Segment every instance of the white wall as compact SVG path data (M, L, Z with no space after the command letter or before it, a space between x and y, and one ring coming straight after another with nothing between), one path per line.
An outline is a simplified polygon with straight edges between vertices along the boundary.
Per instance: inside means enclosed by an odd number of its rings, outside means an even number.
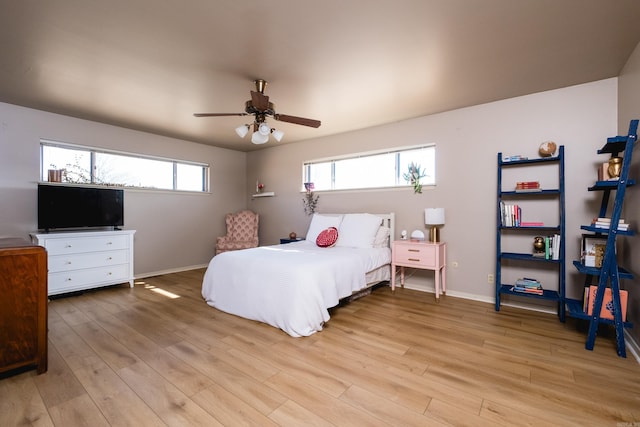
M266 184L268 191L276 191L276 197L250 200L248 206L261 214L261 238L263 244L276 243L292 230L303 236L310 219L303 214L300 189L302 161L364 151L435 142L437 146L437 187L415 194L409 189L397 190L320 193L319 212L396 212L396 231L419 229L425 230L423 214L424 207L446 207L446 222L440 237L448 243L448 294L492 301L494 297L494 285L487 283L487 275L495 270L496 161L498 152L536 157L539 144L550 139L566 146L567 278L569 294L580 295L583 278L572 270L571 261L579 256L580 224L588 223L599 205L597 196L586 191L596 178L597 151L608 137L617 133L617 78L485 104L368 129L287 145L272 145L268 148L248 154L247 191L251 191L257 177ZM419 272L409 279L410 287L433 289L433 275ZM450 267L453 260L459 264L457 268ZM539 177L543 183L551 177Z
M39 142L41 138L84 145L207 163L211 165L211 195L197 194L125 190L125 228L137 230L135 237L135 277L166 271L173 271L206 264L214 254L215 238L225 234L224 214L246 207L246 155L243 153L150 134L11 105L0 103L0 235L27 238L37 225L37 182L40 176Z

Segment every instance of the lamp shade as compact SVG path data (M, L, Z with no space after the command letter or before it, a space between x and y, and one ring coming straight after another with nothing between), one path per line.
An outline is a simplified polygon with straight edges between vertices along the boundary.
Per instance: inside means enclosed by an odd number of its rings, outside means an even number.
M268 136L271 132L271 129L267 123L263 122L259 124L258 131L260 134Z
M242 125L236 128L235 127L235 132L242 138L244 138L247 134L249 130L249 126L247 125Z
M279 142L281 141L284 135L284 132L279 130L273 129L272 132L273 137Z
M445 208L425 208L425 225L441 225L445 224Z
M253 132L253 133L250 141L254 144L263 144L267 142L269 138L268 134L266 135L261 134L259 131Z

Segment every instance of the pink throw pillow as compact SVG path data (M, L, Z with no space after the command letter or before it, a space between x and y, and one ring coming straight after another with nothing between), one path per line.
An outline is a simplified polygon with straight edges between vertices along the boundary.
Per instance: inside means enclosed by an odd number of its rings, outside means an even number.
M334 246L338 238L338 231L336 227L330 227L320 232L316 240L317 246L325 248Z

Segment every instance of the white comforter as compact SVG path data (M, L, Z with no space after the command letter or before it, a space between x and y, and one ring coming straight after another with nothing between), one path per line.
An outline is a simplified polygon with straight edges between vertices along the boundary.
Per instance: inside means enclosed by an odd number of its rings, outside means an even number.
M310 242L302 241L288 244L262 247L219 254L212 259L204 276L202 294L208 304L225 312L272 325L295 337L310 335L322 329L323 325L330 317L327 309L338 304L339 300L366 286L365 276L367 272L390 262L390 248L353 249L341 247L321 248Z

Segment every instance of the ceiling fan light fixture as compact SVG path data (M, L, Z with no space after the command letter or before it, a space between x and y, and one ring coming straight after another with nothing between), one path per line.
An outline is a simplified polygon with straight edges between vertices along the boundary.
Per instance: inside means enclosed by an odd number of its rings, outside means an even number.
M252 144L263 144L267 142L268 142L269 138L268 134L266 135L263 134L258 131L254 132L253 132L251 139Z
M235 132L242 138L244 138L247 134L249 130L249 125L245 125L247 124L235 128Z
M284 135L284 132L280 130L274 129L272 129L272 134L275 140L279 142L282 140L282 139Z
M271 132L271 128L270 127L266 122L263 122L259 124L258 131L261 135L267 136L267 141L268 139L268 137Z

